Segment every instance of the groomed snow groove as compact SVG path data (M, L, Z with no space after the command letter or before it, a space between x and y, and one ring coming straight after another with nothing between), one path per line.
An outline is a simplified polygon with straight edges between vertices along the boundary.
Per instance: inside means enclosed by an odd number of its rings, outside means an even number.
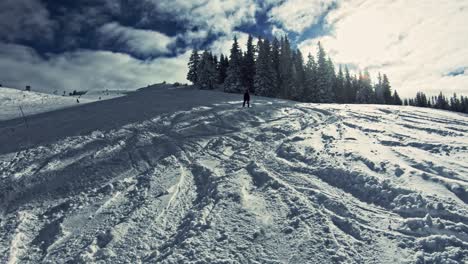
M468 116L441 111L395 106L304 104L254 97L254 107L242 110L238 101L227 100L223 93L212 92L219 98L217 103L202 105L186 110L163 113L116 128L65 137L59 140L0 155L0 263L464 263L468 262Z

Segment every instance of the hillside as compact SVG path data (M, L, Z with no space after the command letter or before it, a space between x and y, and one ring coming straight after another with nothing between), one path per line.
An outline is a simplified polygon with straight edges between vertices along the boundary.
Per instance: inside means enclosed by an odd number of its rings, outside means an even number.
M119 98L31 116L27 128L20 119L0 121L0 263L176 263L463 263L468 261L468 120L466 115L430 109L377 105L304 104L281 100L253 97L253 108L241 108L241 95L162 86L156 86Z
M0 107L1 111L0 116L0 120L5 120L17 118L21 118L22 116L20 108L21 107L25 116L66 108L73 106L77 106L78 104L76 100L79 99L79 103L81 104L93 102L100 100L115 98L123 95L114 91L110 92L91 92L79 97L77 96L72 97L70 96L63 96L31 91L20 90L12 88L0 87Z

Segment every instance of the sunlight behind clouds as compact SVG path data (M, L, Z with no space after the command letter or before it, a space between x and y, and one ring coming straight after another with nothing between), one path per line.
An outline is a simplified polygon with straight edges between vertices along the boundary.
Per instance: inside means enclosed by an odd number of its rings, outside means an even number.
M298 45L306 52L315 52L316 41L321 41L332 56L336 63L351 64L362 70L367 69L375 75L379 71L387 73L391 78L393 85L405 96L412 96L419 90L424 90L430 93L436 93L441 90L448 92L468 92L468 75L446 76L451 71L468 65L468 29L464 26L466 22L468 1L452 1L443 3L439 1L395 1L382 0L378 1L347 1L327 16L327 23L332 24L333 31L327 36L306 40Z

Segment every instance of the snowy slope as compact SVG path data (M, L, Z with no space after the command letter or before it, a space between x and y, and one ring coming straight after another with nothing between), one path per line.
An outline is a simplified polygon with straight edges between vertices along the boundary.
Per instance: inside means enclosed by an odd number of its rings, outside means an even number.
M465 263L468 259L468 116L436 110L392 106L304 104L254 97L254 108L240 109L239 95L179 88L155 87L116 99L34 116L28 128L14 120L0 123L0 263L185 263Z
M21 107L25 116L36 114L69 107L78 105L77 100L78 97L62 96L55 95L30 91L31 92L10 88L0 87L0 120L6 120L16 118L23 118L19 107ZM109 92L91 92L83 96L79 97L80 104L98 101L100 96L102 100L114 98L123 95L122 93L118 93L114 91Z

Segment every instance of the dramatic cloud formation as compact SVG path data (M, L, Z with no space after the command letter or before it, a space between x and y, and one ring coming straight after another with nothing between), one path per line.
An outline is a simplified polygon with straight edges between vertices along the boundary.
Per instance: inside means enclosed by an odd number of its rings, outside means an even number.
M22 40L45 39L50 40L54 37L53 35L55 24L50 18L48 10L43 6L39 0L2 0L0 3L0 39L4 39L10 41Z
M170 53L170 49L169 46L175 42L175 38L173 36L172 38L158 32L149 30L140 30L122 26L117 23L113 22L104 25L98 30L102 35L102 40L105 42L111 41L112 42L118 42L120 47L125 50L133 52L140 55L161 55Z
M46 58L39 56L33 49L23 46L7 44L0 44L0 67L6 83L15 83L21 86L31 85L36 90L42 91L67 90L86 90L94 88L103 89L134 89L143 87L147 85L164 81L173 82L184 80L187 72L186 65L190 54L187 52L171 58L158 58L146 61L135 59L127 54L102 51L83 50L55 55L51 55Z
M248 23L255 23L255 16L256 6L253 0L194 0L190 1L182 0L152 0L156 10L168 14L176 18L180 21L184 21L187 28L192 29L207 29L213 33L217 34L222 33L228 34L234 30L237 26Z
M28 84L45 89L80 89L135 88L163 80L185 82L187 57L192 49L210 49L214 52L228 54L233 36L237 36L243 48L248 34L263 35L270 37L288 35L292 43L306 53L311 52L315 54L316 44L320 40L336 63L348 65L353 71L368 70L375 76L379 71L388 74L393 86L404 96L412 96L419 90L431 93L442 91L468 94L468 28L464 25L468 12L468 0L449 1L355 0L143 0L134 1L114 0L100 0L79 2L32 0L2 0L0 4L0 84L21 87Z

